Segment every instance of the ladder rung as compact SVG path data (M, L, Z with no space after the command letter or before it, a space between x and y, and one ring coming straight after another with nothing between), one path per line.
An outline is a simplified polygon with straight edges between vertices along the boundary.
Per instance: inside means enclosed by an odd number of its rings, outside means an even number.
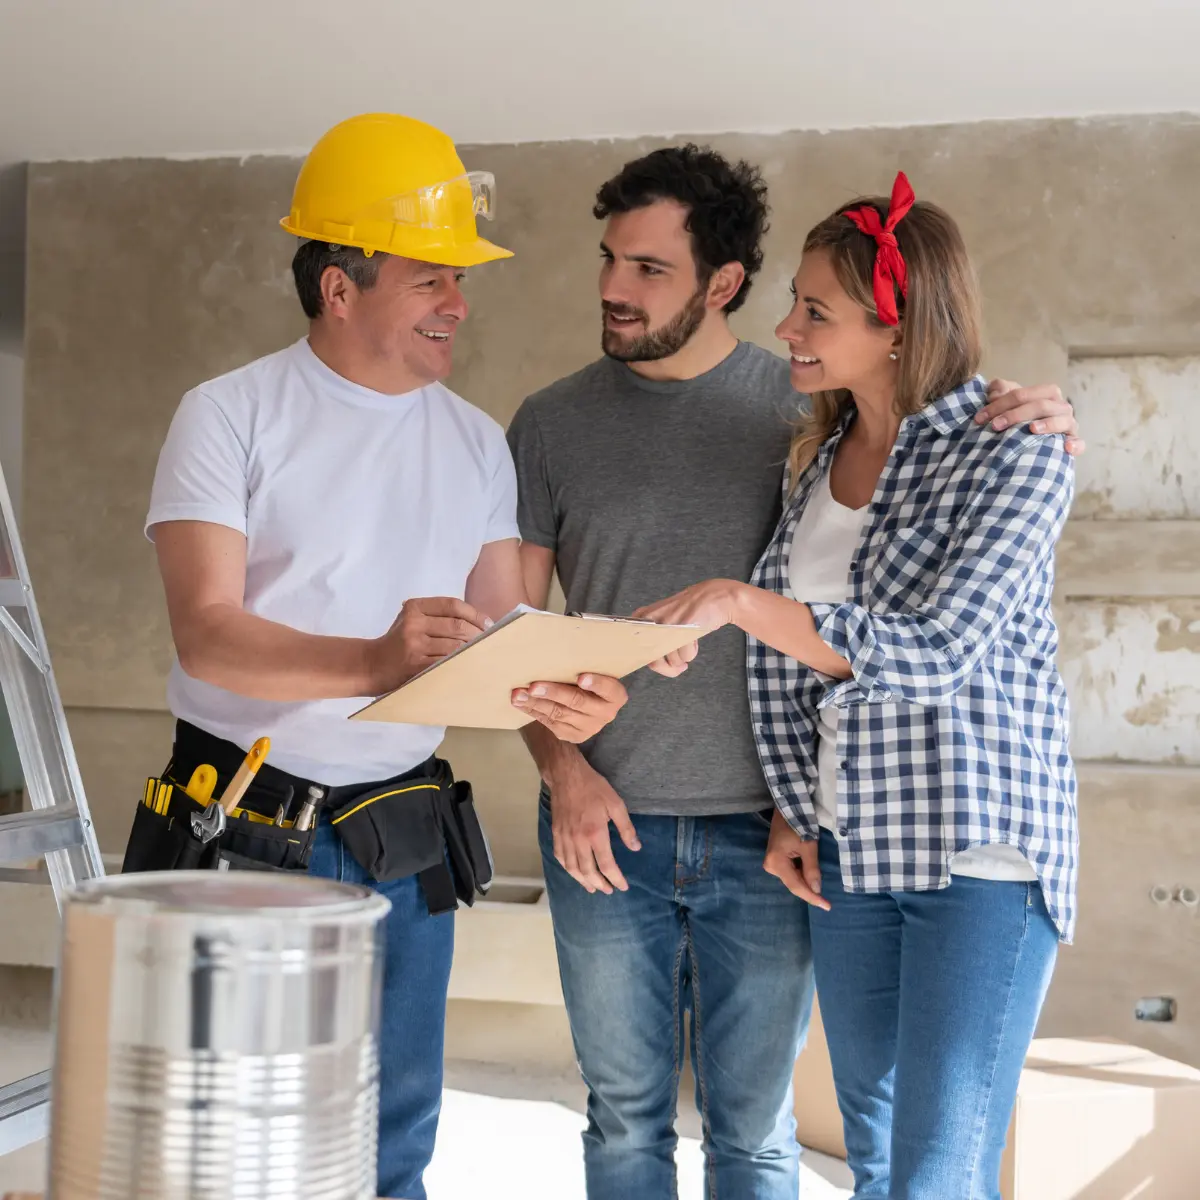
M43 860L39 866L22 868L16 867L0 867L0 883L22 883L40 885L47 885L51 884L51 878Z
M0 1156L45 1138L48 1134L51 1083L49 1071L44 1071L0 1088Z
M22 862L56 851L84 844L84 830L76 807L72 804L25 812L0 817L0 863Z
M7 607L25 607L27 602L25 587L18 578L0 578L0 605Z

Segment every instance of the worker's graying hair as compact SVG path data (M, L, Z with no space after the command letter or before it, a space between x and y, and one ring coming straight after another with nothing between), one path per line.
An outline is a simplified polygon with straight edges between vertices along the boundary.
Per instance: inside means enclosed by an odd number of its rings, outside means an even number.
M377 283L381 262L387 255L379 251L369 257L360 249L315 240L302 243L293 258L292 267L297 293L303 310L309 319L316 319L321 315L323 304L320 279L329 267L338 267L361 291L368 291Z

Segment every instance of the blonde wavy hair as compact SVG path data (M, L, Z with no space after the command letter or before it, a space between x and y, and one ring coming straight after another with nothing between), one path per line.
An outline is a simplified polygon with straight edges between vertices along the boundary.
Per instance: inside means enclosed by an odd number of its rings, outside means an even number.
M918 201L896 227L895 234L907 267L908 299L895 289L902 339L899 351L895 405L899 415L911 415L976 375L982 356L982 317L978 282L959 229L953 219L934 204ZM849 202L809 231L802 252L828 252L838 280L851 299L867 311L872 323L883 326L877 315L872 285L877 243L845 216L846 211L872 205L886 221L890 201L883 197L869 197ZM844 412L853 402L849 390L814 392L810 411L797 422L789 453L789 477L792 490L823 444L838 428Z

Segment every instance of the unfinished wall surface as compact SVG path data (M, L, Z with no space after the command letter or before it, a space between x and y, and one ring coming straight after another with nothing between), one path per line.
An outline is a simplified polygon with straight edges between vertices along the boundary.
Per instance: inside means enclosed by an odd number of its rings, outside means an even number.
M1194 409L1200 349L1200 225L1200 119L1073 121L711 138L720 149L762 163L770 183L773 218L765 268L735 326L740 334L770 347L806 229L838 203L861 191L886 191L902 166L921 195L944 205L959 219L983 280L989 338L988 369L1015 379L1059 381L1076 395L1091 450L1080 468L1080 501L1059 557L1063 661L1076 703L1075 744L1082 758L1083 890L1078 947L1064 952L1042 1031L1108 1034L1146 1042L1200 1062L1200 921L1180 906L1154 907L1147 896L1153 883L1200 885L1200 744L1196 723L1200 558ZM143 775L162 766L170 741L163 686L172 651L153 555L140 530L158 449L180 395L193 384L281 346L304 331L287 268L295 244L277 229L298 164L289 159L54 163L30 169L26 349L25 537L43 616L105 849L120 851ZM473 271L467 290L474 311L462 337L453 387L504 422L525 395L598 354L597 228L589 209L598 183L655 141L468 147L466 165L496 172L500 215L489 231L517 257ZM473 778L504 872L536 875L534 774L515 735L455 732L447 745L461 773ZM1161 992L1178 998L1175 1026L1134 1025L1134 1001Z

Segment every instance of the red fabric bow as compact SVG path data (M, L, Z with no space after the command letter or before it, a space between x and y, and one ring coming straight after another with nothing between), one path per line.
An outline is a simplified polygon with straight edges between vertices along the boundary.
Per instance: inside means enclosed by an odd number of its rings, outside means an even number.
M895 293L897 286L903 296L907 298L907 269L893 230L914 204L915 196L906 176L902 170L897 174L892 191L890 207L886 222L882 222L875 207L867 206L844 213L864 233L875 238L878 247L874 266L873 287L879 320L894 327L899 321Z

